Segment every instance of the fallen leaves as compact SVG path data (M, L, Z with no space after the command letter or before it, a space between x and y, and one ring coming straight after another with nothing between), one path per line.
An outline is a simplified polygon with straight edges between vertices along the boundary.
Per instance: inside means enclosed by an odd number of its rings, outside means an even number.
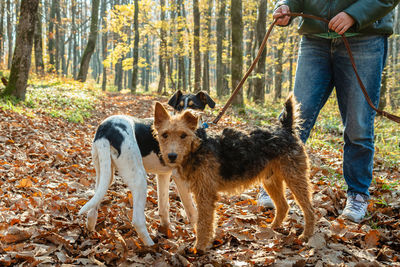
M379 231L375 229L371 229L365 236L365 240L366 248L377 247L378 243L379 243L380 235Z
M98 123L107 116L114 114L133 114L140 117L151 117L155 98L151 96L138 96L119 94L109 94L102 99L92 117L82 124L72 123L40 113L30 117L10 111L0 111L0 266L24 265L35 266L40 264L50 266L58 265L143 266L260 266L269 265L284 266L323 266L348 265L373 266L376 262L382 265L400 265L400 192L388 189L380 191L383 181L378 179L371 192L376 201L369 206L370 217L361 226L337 218L345 206L345 194L341 186L325 178L331 174L320 165L333 155L319 151L309 151L313 162L312 177L317 224L315 234L307 244L298 239L304 223L302 214L288 191L287 195L291 208L282 228L275 231L269 228L275 212L258 207L256 201L258 189L251 189L241 195L221 198L217 208L218 215L216 237L211 250L205 255L188 255L183 252L194 245L194 229L188 222L173 183L170 192L171 228L161 228L157 205L157 188L152 175L148 180L148 194L146 206L147 227L151 236L157 243L154 248L144 247L131 224L132 208L132 194L117 176L100 207L95 232L90 232L85 228L85 216L78 216L78 211L94 193L94 170L91 164L91 142ZM216 128L221 129L226 126L248 127L225 117ZM380 170L380 176L394 177L397 170ZM336 157L330 164L336 168L340 161Z
M33 185L32 181L28 178L26 179L24 179L20 180L19 186L18 184L17 186L18 188L29 187L31 187Z

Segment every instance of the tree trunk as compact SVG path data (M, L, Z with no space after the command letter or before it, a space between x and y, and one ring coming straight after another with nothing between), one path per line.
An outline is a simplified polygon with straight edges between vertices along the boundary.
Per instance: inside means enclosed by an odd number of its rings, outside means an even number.
M3 93L5 95L13 95L22 100L25 100L26 89L31 61L31 57L34 35L36 15L38 8L39 0L24 0L21 4L19 20L17 31L16 44L12 62L11 70L8 84Z
M160 0L160 4L161 8L160 15L161 24L160 35L159 56L159 68L160 78L159 80L157 94L161 94L164 88L165 91L166 83L165 60L166 56L166 47L167 43L166 42L165 21L165 0Z
M104 61L107 57L107 31L105 31L106 27L106 21L105 19L107 7L107 2L106 0L102 0L101 13L102 25L103 31L101 32L102 38L102 61ZM107 81L107 74L106 65L103 64L102 86L102 90L105 91L106 91Z
M243 49L242 45L243 39L243 33L242 10L242 0L231 0L231 22L232 48L232 60L231 64L232 88L232 92L239 83L242 77L243 59ZM243 91L243 87L233 100L233 104L237 106L244 106Z
M81 60L80 69L77 78L78 81L85 82L86 80L89 67L90 59L94 51L96 43L98 29L98 25L99 7L100 0L92 0L92 10L91 21L89 39Z
M40 12L37 12L37 16L36 21L34 39L34 48L36 72L37 74L42 75L44 74L44 69L43 52L42 31L42 25L41 16Z
M296 47L294 43L294 37L292 36L288 39L290 39L289 43L292 50L289 56L289 68L288 72L289 87L289 91L291 91L293 87L293 71L294 61L296 57L295 56L295 47Z
M117 90L120 91L122 90L123 73L122 64L123 58L120 58L116 64L115 65L115 79L114 83L117 87Z
M49 72L54 72L56 68L56 48L55 39L56 35L55 24L54 24L56 17L56 11L58 8L58 0L52 0L52 3L50 11L49 31L48 42L48 50L50 67L48 69Z
M1 1L0 6L0 66L2 65L3 61L4 41L4 32L3 34L4 28L4 3L5 2Z
M218 4L219 8L217 20L216 30L217 34L217 58L216 73L217 85L216 83L217 96L220 97L228 93L228 83L225 77L225 70L226 68L223 62L223 57L224 45L223 45L225 38L226 31L225 28L225 20L226 0L219 0Z
M200 46L200 17L199 4L199 0L193 0L193 8L194 30L193 34L194 64L195 71L194 84L194 92L198 92L202 89L200 88L201 84L201 67Z
M205 49L203 57L203 86L202 90L206 91L206 92L210 93L210 72L209 61L210 47L211 41L210 43L211 27L211 14L213 6L213 1L211 0L207 0L207 11L205 15L206 26L204 35L206 39L205 44Z
M257 64L256 71L256 77L254 83L254 101L260 104L263 104L265 100L265 71L266 51L267 49L265 48L261 55L261 56ZM257 26L257 35L258 47L262 45L263 38L266 32L266 16L267 4L267 0L260 0L259 3L258 13Z
M136 93L137 87L138 75L138 71L139 51L139 29L138 25L139 25L138 19L139 9L139 3L138 5L139 0L134 0L134 9L135 7L134 14L134 30L135 34L134 39L133 60L132 82L131 89L131 93Z
M250 25L250 27L247 40L246 49L246 58L247 56L246 66L250 66L254 58L252 51L253 51L253 43L257 42L257 40L253 37L255 37L255 33L253 25ZM250 76L247 80L247 99L250 100L254 95L253 89L254 85L254 78L253 78Z
M399 60L398 51L399 53L398 45L399 39L398 35L400 32L400 11L398 5L395 9L394 14L394 33L393 37L388 40L392 42L391 57L392 61L391 68L391 75L396 76L399 72ZM389 102L392 109L395 110L399 107L400 101L399 95L400 89L400 85L398 79L397 80L394 76L392 79L393 79L392 85L389 89L389 93L388 94L392 97L389 97Z
M144 85L145 92L148 92L149 90L149 85L151 66L150 56L149 41L150 43L149 38L147 34L146 38L145 53L146 62L145 71L145 76L142 78L145 80Z
M381 110L385 109L386 105L386 94L388 90L387 89L387 76L388 66L386 66L382 74L381 88L380 93L380 100L379 104L378 109L382 109Z
M59 74L61 73L60 69L61 61L61 48L60 43L62 38L61 37L61 32L62 30L60 9L61 7L61 1L63 0L58 0L58 7L56 10L56 21L57 21L55 29L56 29L55 48L55 65L56 73Z
M72 41L72 74L73 78L75 78L77 74L78 56L77 55L78 51L77 38L78 30L77 32L76 19L76 6L77 4L75 0L71 0L71 17L72 15L71 24L72 38L71 43Z
M65 52L66 54L65 47L65 24L63 24L63 20L64 22L66 18L67 20L65 12L63 12L63 17L61 17L61 13L59 11L58 13L58 18L59 22L58 26L59 30L59 34L58 47L59 47L58 52L59 50L58 56L59 58L61 71L60 72L63 76L67 76L67 68L66 59ZM66 5L65 1L63 4Z
M11 8L11 4L10 0L7 0L7 27L8 45L8 69L12 68L11 67L12 60L13 44L12 25L12 18L11 16L12 12Z
M185 61L184 50L185 52L184 43L184 27L183 23L178 23L178 45L179 49L178 60L178 89L183 89L181 90L186 91L186 76L185 65ZM182 0L178 0L177 6L178 10L178 17L180 20L177 21L185 20L183 9L183 2Z
M274 94L274 99L275 101L279 100L282 96L282 92L283 72L283 66L282 68L283 62L283 50L284 46L282 46L278 45L277 52L275 67L275 73ZM285 38L286 38L284 33L281 33L279 39L278 44L283 44L281 43L285 42Z

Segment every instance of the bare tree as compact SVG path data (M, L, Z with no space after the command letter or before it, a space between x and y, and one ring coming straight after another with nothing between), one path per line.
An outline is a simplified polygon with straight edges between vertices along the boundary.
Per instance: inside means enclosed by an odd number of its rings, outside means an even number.
M98 25L99 7L100 0L92 0L92 10L91 21L89 39L81 60L80 69L78 75L76 79L82 82L86 81L87 76L89 67L90 60L95 48L97 36L98 29Z
M50 10L50 14L48 43L48 49L50 68L48 68L48 72L52 72L56 70L56 28L55 24L56 18L56 12L59 7L58 6L58 0L52 0L52 2Z
M226 33L225 24L226 0L218 0L218 13L216 29L217 35L217 58L216 73L217 83L216 88L218 97L225 95L229 93L228 86L228 82L225 76L226 65L223 63L223 59L222 55L223 55L225 37Z
M232 53L231 70L232 80L231 82L232 88L233 91L239 83L242 77L243 61L243 49L242 45L243 39L243 33L242 10L242 0L231 0L231 23L232 47ZM240 90L233 101L233 104L239 106L244 106L243 91L244 90Z
M107 2L106 0L102 0L101 12L102 26L103 31L101 32L102 38L102 60L104 61L107 57L107 32L105 31L106 27L106 23L105 16L107 8ZM102 90L104 91L106 90L107 82L107 72L106 67L107 66L103 65L103 69L102 86Z
M4 3L5 2L1 1L0 6L0 64L1 66L3 60L3 56L4 38L3 30L4 26Z
M35 24L34 43L34 49L35 61L36 73L40 75L44 75L44 70L43 52L42 29L41 12L37 12L36 25Z
M16 44L12 62L11 70L8 84L3 93L3 95L13 95L20 99L25 100L25 97L27 84L31 62L31 57L34 35L36 16L38 8L39 0L23 0L21 3L19 22L17 28Z
M134 93L136 92L136 88L138 79L138 71L139 51L139 47L138 49L139 43L139 24L138 20L139 8L139 3L138 5L139 0L134 0L134 30L135 34L134 38L133 59L133 66L132 77L131 92Z
M266 53L266 49L264 49L259 60L257 64L256 73L256 77L254 83L254 101L258 103L264 103L265 99L264 94L265 96L265 69ZM257 37L258 47L260 47L264 36L266 32L266 20L267 0L260 0L259 3L258 13L257 26Z
M165 24L164 26L165 20L165 0L160 0L160 7L161 5L160 12L160 18L161 22L160 35L159 56L159 68L160 76L157 93L161 94L164 88L165 91L166 85L166 77L165 66L166 52L166 48L167 44L166 39Z
M201 80L201 67L200 46L200 20L199 1L197 0L193 0L193 11L194 27L193 38L194 60L195 75L194 88L194 92L197 92L201 90L200 86Z
M206 40L205 49L203 56L203 86L202 90L203 90L209 93L210 91L210 70L209 61L210 53L210 49L211 41L210 43L211 27L211 14L213 6L213 1L211 0L207 0L207 9L205 15L205 22L206 20L205 26L206 26L204 30L205 32L203 36L205 36Z
M186 92L187 85L186 76L185 65L184 46L184 33L185 25L182 25L182 23L178 23L178 45L179 49L178 60L178 89L182 89ZM184 8L184 4L182 0L178 0L177 2L178 14L178 18L180 18L180 20L186 20L185 15Z
M274 71L275 71L274 75L274 82L275 80L274 87L275 91L274 92L274 100L278 100L282 97L282 93L283 73L283 66L282 68L283 62L283 56L284 46L278 45L276 49L276 59ZM286 38L286 34L282 32L281 31L279 38L278 44L281 44L285 42Z
M13 26L11 14L12 14L11 1L9 0L7 0L7 27L8 45L8 69L12 68L11 67L12 59L13 40L13 36L12 31L13 33L12 26Z

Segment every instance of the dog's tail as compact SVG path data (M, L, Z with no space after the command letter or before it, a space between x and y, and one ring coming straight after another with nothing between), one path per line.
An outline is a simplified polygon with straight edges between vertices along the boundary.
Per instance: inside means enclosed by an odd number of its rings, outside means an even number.
M288 130L289 132L296 133L299 128L300 123L298 107L294 95L291 93L288 97L284 105L284 109L279 119L284 129Z
M97 139L93 144L93 158L94 162L97 155L98 159L99 169L98 178L95 195L80 209L79 214L80 215L94 208L99 204L106 194L111 181L112 174L111 173L112 170L111 165L111 158L110 145L109 141L105 138Z

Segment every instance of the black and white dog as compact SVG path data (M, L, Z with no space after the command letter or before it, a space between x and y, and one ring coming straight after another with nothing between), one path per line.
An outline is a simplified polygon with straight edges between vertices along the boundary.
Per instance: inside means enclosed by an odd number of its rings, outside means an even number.
M153 119L141 119L125 115L115 115L107 118L99 125L92 144L92 159L96 173L95 195L79 210L79 215L88 211L86 224L88 229L92 231L95 229L99 206L113 180L114 172L116 168L118 173L131 191L133 198L133 210L132 223L140 238L146 246L150 246L154 244L147 231L144 211L147 194L147 188L146 173L152 173L157 175L158 206L161 226L168 227L170 222L169 218L168 191L172 169L165 165L160 154L159 144L153 135ZM183 94L178 90L170 99L168 103L177 112L187 109L202 110L208 105L213 108L215 103L206 92L201 92L195 94ZM181 199L190 222L194 224L197 216L197 212L193 204L191 196L182 179L174 174L174 179Z

